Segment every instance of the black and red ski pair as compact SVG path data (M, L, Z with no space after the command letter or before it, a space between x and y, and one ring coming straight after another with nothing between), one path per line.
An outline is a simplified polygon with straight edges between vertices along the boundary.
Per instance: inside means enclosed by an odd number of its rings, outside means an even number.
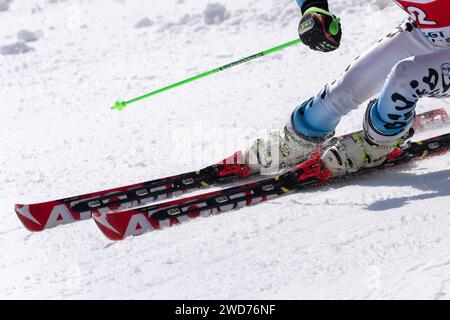
M206 216L260 203L278 197L335 180L323 166L319 155L314 156L291 170L281 175L264 179L190 197L152 204L173 197L202 188L246 179L250 177L250 169L243 162L242 153L236 153L232 157L203 169L178 175L64 199L29 205L16 205L15 210L20 220L29 231L38 232L61 225L89 219L93 217L100 230L111 240L117 240L174 225L201 216ZM400 165L418 159L444 153L450 149L450 133L429 139L406 144L396 149L383 164L377 167L363 170L349 176L358 175ZM449 123L449 117L443 109L437 109L417 116L414 125L415 130L419 131L443 126Z

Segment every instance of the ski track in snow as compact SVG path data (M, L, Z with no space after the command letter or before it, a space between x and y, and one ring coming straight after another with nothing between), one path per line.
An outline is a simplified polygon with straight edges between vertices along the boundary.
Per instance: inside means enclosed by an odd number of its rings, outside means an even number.
M208 0L100 1L87 0L55 1L22 0L11 2L8 10L0 12L0 47L30 48L29 52L0 54L0 86L3 124L0 128L0 298L52 299L113 298L178 299L333 299L450 299L450 293L450 183L449 155L423 161L397 170L363 177L317 190L285 197L258 206L195 221L114 244L104 238L91 220L31 235L21 225L13 211L13 203L43 201L177 173L209 164L233 152L252 138L282 126L295 106L337 77L354 58L402 21L403 13L389 0L356 1L348 0L335 1L331 6L342 17L344 32L343 47L335 53L324 55L299 46L216 75L132 106L121 114L108 110L116 99L126 99L296 38L299 10L293 0L220 1L224 7L210 6L205 17ZM338 129L339 134L359 128L364 110L363 106L343 119ZM449 105L448 101L423 100L418 111Z

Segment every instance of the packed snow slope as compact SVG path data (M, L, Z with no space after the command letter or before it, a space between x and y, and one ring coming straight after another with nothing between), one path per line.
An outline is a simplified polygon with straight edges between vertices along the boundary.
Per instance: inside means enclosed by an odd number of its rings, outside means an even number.
M115 100L132 98L160 87L296 38L299 10L294 0L199 0L105 1L83 0L0 1L0 82L2 123L0 130L0 298L80 299L85 298L204 299L307 299L311 298L366 299L450 299L450 155L429 159L403 168L365 177L214 217L199 219L176 227L115 243L105 239L91 220L32 235L23 228L13 211L14 203L39 202L179 173L216 162L253 138L283 126L295 106L341 74L351 60L403 21L404 15L390 0L355 1L347 0L331 1L333 10L342 17L344 36L341 50L328 54L315 53L300 45L133 105L121 113L109 110ZM341 121L338 134L360 128L364 106ZM423 100L418 111L449 105L449 101Z

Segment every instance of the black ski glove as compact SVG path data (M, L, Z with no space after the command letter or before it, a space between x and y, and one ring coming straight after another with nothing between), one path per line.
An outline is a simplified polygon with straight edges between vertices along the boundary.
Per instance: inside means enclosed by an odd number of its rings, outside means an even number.
M325 52L333 51L339 48L342 35L340 20L338 17L323 9L315 7L311 7L305 11L299 25L298 29L300 38L304 44L314 50Z

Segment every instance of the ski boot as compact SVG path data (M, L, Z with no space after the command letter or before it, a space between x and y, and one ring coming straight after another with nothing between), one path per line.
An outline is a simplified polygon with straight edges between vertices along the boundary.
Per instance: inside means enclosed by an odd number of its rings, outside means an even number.
M324 137L307 137L298 132L293 126L290 120L287 125L280 131L271 133L264 139L257 139L246 152L246 164L250 167L252 174L260 173L268 175L281 173L294 167L305 160L308 156L316 150L319 151L321 146L332 136Z
M377 99L370 102L364 118L363 130L359 133L336 140L333 145L324 152L322 156L322 161L325 166L331 173L333 177L339 177L347 174L356 172L364 168L368 168L375 167L382 164L393 151L414 135L414 131L412 128L412 122L402 130L402 132L393 136L384 135L373 127L370 118L371 109L375 106Z

